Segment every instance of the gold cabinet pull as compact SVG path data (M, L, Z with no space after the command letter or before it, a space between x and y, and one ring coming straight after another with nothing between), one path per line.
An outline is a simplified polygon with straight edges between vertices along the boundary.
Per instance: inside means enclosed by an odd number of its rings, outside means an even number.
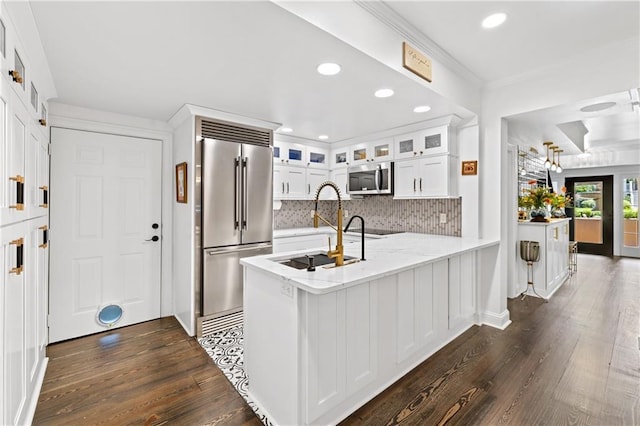
M20 238L9 242L10 245L16 245L16 267L10 269L9 272L14 274L19 275L23 272L23 255L24 239Z
M41 126L46 126L47 124L46 119L42 118L38 120L39 124L43 125Z
M23 80L23 78L18 70L9 70L9 74L12 78L13 81L17 83L22 84Z
M43 203L39 205L39 207L46 208L48 208L48 186L40 186L39 189L43 191Z
M24 177L20 175L9 177L9 180L16 182L16 204L8 206L10 208L20 211L24 210Z
M38 246L41 248L47 248L48 246L48 226L46 225L37 228L43 231L42 238L43 243Z

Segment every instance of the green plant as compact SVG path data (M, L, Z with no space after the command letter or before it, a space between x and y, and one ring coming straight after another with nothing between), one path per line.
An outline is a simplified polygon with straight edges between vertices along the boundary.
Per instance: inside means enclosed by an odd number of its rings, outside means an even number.
M596 203L595 200L589 198L585 198L580 200L580 205L579 207L594 209L596 207Z
M574 216L577 217L592 217L592 210L591 208L587 208L579 207L574 209Z
M624 209L623 211L624 217L625 219L629 219L638 218L638 210L636 209L630 208L628 209Z
M625 198L623 201L623 209L631 209L632 207L632 205L630 201Z
M592 213L592 217L601 217L601 211L597 210L593 210Z

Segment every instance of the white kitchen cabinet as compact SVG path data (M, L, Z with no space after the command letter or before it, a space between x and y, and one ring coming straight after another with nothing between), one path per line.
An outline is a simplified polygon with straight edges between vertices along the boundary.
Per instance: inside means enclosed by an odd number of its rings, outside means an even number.
M409 160L397 161L395 164L395 196L399 198L448 197L457 195L457 182L455 172L455 159L446 154L441 155L425 156Z
M343 147L341 148L332 149L330 153L330 169L333 170L340 168L345 168L351 164L348 159L350 152L350 147Z
M452 140L452 133L449 126L441 126L394 137L394 156L395 160L418 157L425 155L444 154L455 154L455 144Z
M343 200L349 200L350 196L348 192L348 173L347 168L339 168L331 171L330 175L333 182L337 185L340 190L340 195ZM330 195L330 199L337 200L337 196L333 190Z
M569 243L569 219L554 219L550 222L518 222L517 261L518 281L516 285L509 289L508 297L514 297L527 290L527 266L525 261L520 258L520 241L537 241L540 246L540 260L533 263L533 282L536 290L542 297L549 298L565 282L569 275L569 253L568 249Z
M448 268L449 290L449 304L448 327L451 330L465 329L477 322L476 313L476 252L472 252L449 258Z
M393 139L387 139L385 140L379 140L360 143L355 145L350 148L350 160L352 165L358 165L372 162L389 161L393 159Z
M311 146L308 146L306 150L306 166L310 168L327 169L329 168L329 149Z
M273 182L274 199L307 199L306 173L307 168L289 166L275 165L273 171Z
M297 143L284 142L275 140L274 143L274 165L288 165L307 166L307 146Z
M314 200L318 187L324 182L329 180L329 170L307 169L306 172L307 199ZM331 199L331 195L336 193L330 188L326 187L322 189L319 200L326 200Z
M25 189L29 184L26 180L29 114L20 100L13 91L9 91L8 99L0 96L0 112L3 116L2 125L8 125L8 128L4 130L0 136L0 143L6 155L2 155L3 170L2 183L3 189L1 222L3 225L27 219L27 203L25 199L28 193Z
M23 264L25 257L25 250L29 243L24 223L19 223L8 227L4 227L1 234L0 247L2 263L2 280L1 284L2 302L2 311L1 320L3 340L2 355L2 380L4 391L3 398L4 416L2 420L2 424L19 424L27 397L27 371L26 358L27 334L25 318L25 306L27 299L27 288L28 278L31 272Z

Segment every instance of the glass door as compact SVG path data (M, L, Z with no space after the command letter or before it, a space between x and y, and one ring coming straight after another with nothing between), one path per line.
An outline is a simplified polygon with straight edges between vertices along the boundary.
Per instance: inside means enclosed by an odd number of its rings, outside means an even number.
M621 256L640 257L640 229L638 219L638 207L639 203L638 198L638 184L640 181L640 176L622 178L622 201L623 205L622 212L622 245Z
M574 218L570 223L570 239L578 242L578 252L613 256L613 176L597 176L592 177L566 178L565 185L573 197L573 208L566 208L567 216Z

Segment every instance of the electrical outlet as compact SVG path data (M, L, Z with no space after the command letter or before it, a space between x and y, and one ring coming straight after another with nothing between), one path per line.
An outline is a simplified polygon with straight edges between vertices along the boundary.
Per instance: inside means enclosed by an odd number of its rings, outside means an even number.
M348 210L344 210L344 218L348 218L349 217L349 213Z
M281 294L282 294L291 298L293 298L293 286L290 284L282 284L281 287Z
M447 220L446 213L441 213L440 216L440 223L442 224L446 224L447 222Z

